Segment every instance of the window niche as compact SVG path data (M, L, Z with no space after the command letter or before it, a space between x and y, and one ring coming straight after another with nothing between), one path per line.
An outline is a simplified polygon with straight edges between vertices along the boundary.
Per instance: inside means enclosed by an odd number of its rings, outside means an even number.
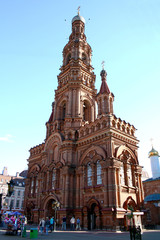
M102 174L101 176L102 172L102 168L100 163L98 159L96 166L97 174L97 185L103 184L102 183Z
M91 108L89 104L89 102L85 101L83 103L83 121L87 121L90 122L91 118Z
M71 54L70 52L67 56L66 61L66 65L70 62L71 58Z
M92 169L90 163L88 163L87 166L87 184L88 186L92 186Z

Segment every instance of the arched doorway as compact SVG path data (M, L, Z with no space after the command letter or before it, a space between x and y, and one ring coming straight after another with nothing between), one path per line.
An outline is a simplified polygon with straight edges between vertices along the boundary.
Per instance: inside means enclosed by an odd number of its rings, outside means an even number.
M96 229L96 216L97 218L95 211L95 207L97 206L96 203L93 203L91 206L91 208L89 212L88 221L89 219L89 225L88 223L89 230L93 230Z
M53 208L53 204L55 200L51 199L47 202L46 206L45 213L46 216L44 217L50 217L48 218L53 217L55 216L55 209Z

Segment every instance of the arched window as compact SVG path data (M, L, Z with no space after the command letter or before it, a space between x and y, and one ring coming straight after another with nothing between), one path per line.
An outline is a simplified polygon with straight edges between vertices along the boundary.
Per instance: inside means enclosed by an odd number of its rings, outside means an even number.
M53 155L54 157L53 156L54 160L55 161L57 162L58 160L58 146L55 146Z
M101 171L102 171L100 162L98 160L97 162L97 166L96 164L97 168L97 185L102 184L102 180Z
M133 186L132 175L132 169L130 164L128 167L128 184L129 186Z
M90 122L91 120L91 107L89 102L85 100L83 103L83 121L87 121Z
M36 181L35 192L37 195L38 189L38 180L36 176Z
M86 102L84 102L83 107L83 120L85 121L89 120L87 118L87 106Z
M31 194L33 194L34 188L34 178L32 178L31 183Z
M64 103L62 107L62 120L64 120L66 115L66 103Z
M55 171L53 171L52 176L52 189L55 189L56 181L56 175Z
M92 169L90 165L90 163L88 163L87 168L87 184L88 186L92 186Z
M120 181L121 185L125 185L125 180L124 169L124 165L122 165L120 169Z
M87 58L86 54L83 53L82 56L82 60L86 65L87 63Z
M71 54L69 53L66 60L66 66L68 64L71 59Z

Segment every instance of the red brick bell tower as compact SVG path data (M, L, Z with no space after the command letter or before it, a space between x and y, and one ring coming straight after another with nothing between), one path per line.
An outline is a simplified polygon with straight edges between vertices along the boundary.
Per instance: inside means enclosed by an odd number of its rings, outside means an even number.
M91 63L92 49L86 40L85 29L85 20L79 14L72 19L72 31L68 41L63 50L63 63L58 76L58 86L55 92L55 97L52 107L52 113L46 125L46 139L43 143L30 149L30 155L28 161L28 176L26 181L25 206L26 214L31 221L38 222L40 217L55 216L57 222L61 222L63 216L66 215L68 224L72 215L80 218L83 229L100 229L114 228L118 225L124 226L125 222L124 215L127 209L128 204L133 204L135 209L138 210L143 199L143 193L141 177L141 166L139 166L137 150L138 150L138 141L135 135L135 127L114 115L113 108L114 95L110 91L107 82L107 72L103 69L101 72L101 87L99 93L95 88L95 76ZM96 113L96 106L97 105L98 113Z

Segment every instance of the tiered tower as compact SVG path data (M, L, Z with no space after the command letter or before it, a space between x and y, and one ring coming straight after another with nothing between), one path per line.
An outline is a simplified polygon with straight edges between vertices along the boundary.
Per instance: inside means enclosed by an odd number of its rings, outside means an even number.
M66 45L63 50L63 64L61 68L60 67L61 72L58 76L58 87L55 93L55 102L53 105L53 112L51 117L47 125L47 137L49 137L52 131L56 129L62 131L65 135L68 129L78 130L85 122L94 122L96 117L95 106L96 95L95 82L95 75L91 63L91 59L92 51L90 45L87 43L85 33L85 22L84 18L77 14L72 20L72 32L69 38L69 41Z
M107 72L103 69L100 74L102 83L98 95L95 86L95 76L91 63L92 49L86 40L85 31L85 20L79 14L72 19L72 31L68 41L63 50L63 61L58 78L58 86L55 92L55 100L52 105L52 113L46 125L47 132L45 142L30 149L30 156L28 160L28 176L26 181L25 206L27 217L37 223L41 217L51 216L56 215L60 223L63 216L67 216L67 223L73 215L80 218L83 228L88 229L93 229L106 228L106 226L115 227L115 225L125 225L124 216L130 204L136 210L138 210L143 199L143 192L141 178L141 166L139 166L137 152L138 146L138 141L135 135L135 127L114 115L113 108L114 95L111 93L107 84ZM96 103L98 106L98 116L96 112ZM59 206L61 210L55 209L55 206Z

